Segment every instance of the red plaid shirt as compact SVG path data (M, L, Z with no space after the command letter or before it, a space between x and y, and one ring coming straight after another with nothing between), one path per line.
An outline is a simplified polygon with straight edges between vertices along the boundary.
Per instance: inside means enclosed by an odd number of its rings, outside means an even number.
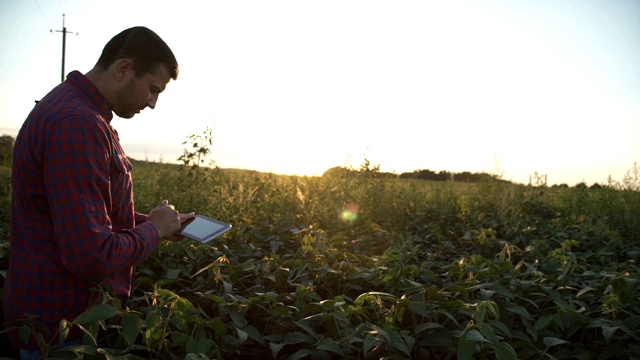
M144 223L146 215L134 213L131 173L132 167L120 145L117 134L110 124L113 115L104 98L88 79L78 71L70 73L67 80L55 88L36 105L25 121L15 141L12 172L11 243L11 256L3 293L5 320L9 321L34 315L56 336L61 318L72 320L86 309L92 295L92 289L100 282L107 284L123 299L129 298L132 287L134 266L146 259L158 245L159 234L153 225ZM28 346L13 332L9 337L18 348L36 349L34 337Z

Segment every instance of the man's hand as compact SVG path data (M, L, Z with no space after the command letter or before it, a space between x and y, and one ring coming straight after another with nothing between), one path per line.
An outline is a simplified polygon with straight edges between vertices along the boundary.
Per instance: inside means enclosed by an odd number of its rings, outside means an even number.
M184 236L177 233L173 234L165 237L164 238L170 241L181 241L185 239L185 237ZM195 217L195 213L193 212L191 213L183 214L179 214L179 216L181 224L188 220L189 220Z
M174 206L169 204L168 200L163 200L161 204L152 210L147 217L146 222L151 223L157 230L161 238L166 238L175 234L179 229L182 222L194 217L195 213L185 214L180 214L175 210Z

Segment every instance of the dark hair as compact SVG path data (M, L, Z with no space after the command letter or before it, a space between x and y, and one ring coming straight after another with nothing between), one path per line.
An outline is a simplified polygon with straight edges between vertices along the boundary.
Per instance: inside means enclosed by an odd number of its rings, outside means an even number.
M131 28L125 30L115 36L106 44L96 65L105 70L116 61L124 58L128 58L133 60L135 75L139 77L146 73L153 73L160 64L165 65L173 80L177 79L179 69L176 58L167 44L153 31L145 27L138 26Z

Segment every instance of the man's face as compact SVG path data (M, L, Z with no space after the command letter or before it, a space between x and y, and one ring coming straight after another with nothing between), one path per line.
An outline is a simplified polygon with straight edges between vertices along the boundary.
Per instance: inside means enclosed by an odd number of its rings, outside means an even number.
M129 80L117 92L113 110L116 115L122 118L131 118L148 106L154 109L159 95L165 88L171 78L169 73L165 66L159 65L154 73L146 73L139 78L134 75L132 68Z

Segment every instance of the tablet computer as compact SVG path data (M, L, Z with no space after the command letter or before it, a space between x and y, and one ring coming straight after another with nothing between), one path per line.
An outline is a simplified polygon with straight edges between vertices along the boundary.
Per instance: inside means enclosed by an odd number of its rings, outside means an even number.
M204 243L208 242L230 230L232 225L201 215L197 215L192 219L188 220L183 223L178 233L191 239Z

